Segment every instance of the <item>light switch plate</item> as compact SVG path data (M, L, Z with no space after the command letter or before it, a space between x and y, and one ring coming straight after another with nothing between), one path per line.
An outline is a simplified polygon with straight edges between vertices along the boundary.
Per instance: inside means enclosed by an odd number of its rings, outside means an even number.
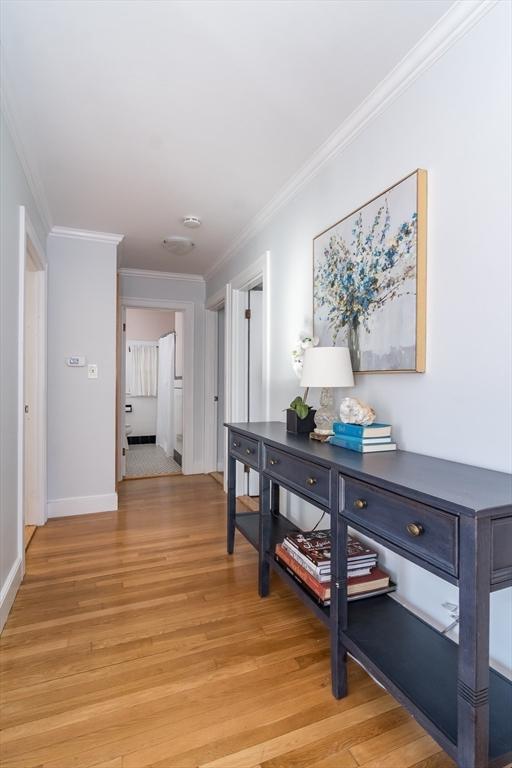
M97 379L98 377L98 366L95 364L89 364L88 367L88 378L91 379Z

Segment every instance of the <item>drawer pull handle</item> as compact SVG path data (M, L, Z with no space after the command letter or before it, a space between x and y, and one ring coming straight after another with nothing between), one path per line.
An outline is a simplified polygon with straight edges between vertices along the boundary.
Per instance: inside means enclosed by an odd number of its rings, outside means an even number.
M354 502L354 507L360 510L365 509L367 506L367 501L363 499L356 499Z
M246 451L245 451L247 455L250 455L254 453L254 449L248 448L246 448Z
M422 525L418 523L408 523L406 527L409 534L414 537L418 537L422 535L424 533L424 529Z
M312 486L316 485L317 481L317 479L313 477L311 477L307 479L307 485Z
M270 465L274 466L278 464L279 462L279 460L275 458L271 458L270 461Z
M232 444L234 448L239 448L241 445L242 444L238 441L234 440Z

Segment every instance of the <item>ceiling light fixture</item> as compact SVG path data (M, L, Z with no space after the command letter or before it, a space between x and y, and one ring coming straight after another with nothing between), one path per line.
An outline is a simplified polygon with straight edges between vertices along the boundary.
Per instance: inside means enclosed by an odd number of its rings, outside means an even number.
M162 246L175 255L184 255L190 252L195 247L195 243L190 238L178 236L168 236L162 242Z
M198 217L194 216L185 216L183 219L183 225L189 228L195 229L201 226L201 221Z

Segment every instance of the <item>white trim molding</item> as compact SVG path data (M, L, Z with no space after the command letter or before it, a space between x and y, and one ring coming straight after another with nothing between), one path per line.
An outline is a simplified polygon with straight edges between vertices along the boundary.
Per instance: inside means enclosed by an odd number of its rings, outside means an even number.
M123 240L124 236L123 234L108 233L70 228L58 226L54 226L49 233L49 237L59 237L107 243L114 245L118 245Z
M437 22L313 154L310 158L288 181L274 197L259 212L239 234L221 258L204 274L207 281L236 255L242 247L255 235L312 179L316 176L327 162L342 151L379 115L394 101L419 77L439 59L497 4L499 0L457 0Z
M0 632L2 631L10 611L23 578L23 558L18 556L12 566L2 587L0 594Z
M118 507L118 498L117 493L111 493L109 494L95 495L80 497L73 497L56 499L48 501L48 518L54 518L96 513L117 511Z
M163 280L180 280L190 282L195 282L204 283L205 281L204 277L198 274L178 273L129 268L121 268L117 271L119 275L129 277L145 278Z
M226 286L223 287L210 296L206 300L206 309L214 311L219 309L225 305L226 297Z

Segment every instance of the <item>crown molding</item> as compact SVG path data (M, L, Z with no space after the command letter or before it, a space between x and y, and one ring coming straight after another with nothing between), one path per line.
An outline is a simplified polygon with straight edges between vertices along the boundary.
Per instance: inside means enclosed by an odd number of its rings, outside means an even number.
M22 140L19 128L20 122L10 82L9 71L2 46L0 46L0 73L1 77L0 98L1 111L3 115L17 155L35 204L37 212L46 231L51 231L53 222L51 212L43 183L36 169L36 164L31 157L30 161L25 145Z
M124 268L118 269L118 274L122 276L156 279L160 280L164 279L171 280L179 280L183 281L205 283L203 275L182 273L175 273L140 269Z
M500 0L457 0L449 9L377 86L328 138L299 170L288 181L274 197L270 200L238 235L221 258L204 274L207 281L235 256L239 249L264 227L302 188L318 174L325 164L342 151L379 115L493 8Z
M108 233L55 226L51 230L48 237L54 237L74 239L105 243L117 245L123 240L124 235L112 233Z

